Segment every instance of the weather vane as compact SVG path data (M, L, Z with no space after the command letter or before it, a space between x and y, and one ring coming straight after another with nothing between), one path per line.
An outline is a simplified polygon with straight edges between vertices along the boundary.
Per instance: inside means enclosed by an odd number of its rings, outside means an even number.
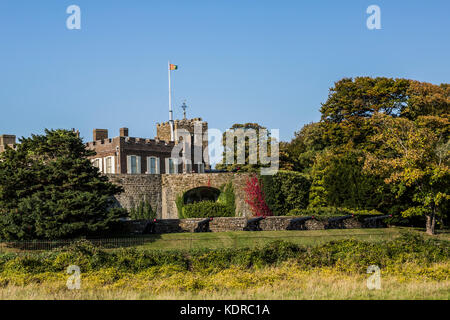
M186 104L186 100L184 100L182 105L181 107L183 110L183 118L186 119L186 110L188 107Z

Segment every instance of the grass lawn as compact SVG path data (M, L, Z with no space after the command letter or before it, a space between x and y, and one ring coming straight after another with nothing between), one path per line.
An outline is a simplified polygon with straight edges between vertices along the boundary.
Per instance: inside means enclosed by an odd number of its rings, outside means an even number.
M347 239L355 239L369 241L378 241L394 239L399 236L402 231L415 232L425 235L425 233L421 230L410 228L393 227L394 228L363 229L341 229L319 230L295 231L279 231L247 232L243 231L235 232L205 233L190 233L168 234L156 235L148 237L150 241L143 245L136 247L143 249L158 249L162 250L181 249L196 249L207 248L212 249L228 247L253 247L257 245L261 245L274 240L284 240L303 245L312 246L334 240ZM450 240L450 233L447 231L443 231L435 238Z
M138 236L134 238L128 238L106 239L107 243L114 244L114 248L123 247L134 247L145 250L153 249L158 250L179 250L202 249L235 248L254 247L259 245L263 245L274 240L284 240L297 244L307 246L313 246L335 240L348 239L354 239L373 242L396 239L403 232L413 232L428 237L423 230L417 228L395 227L389 228L363 229L341 229L319 230L291 231L269 231L251 232L247 231L207 233L178 233ZM10 246L0 242L0 253L5 252L28 252L28 250ZM441 230L434 238L442 240L450 240L450 230ZM50 242L43 241L45 249ZM30 252L35 252L39 250L32 250Z

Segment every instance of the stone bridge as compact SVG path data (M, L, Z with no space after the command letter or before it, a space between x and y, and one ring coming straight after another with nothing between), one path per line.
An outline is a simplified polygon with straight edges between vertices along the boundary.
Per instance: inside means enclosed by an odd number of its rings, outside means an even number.
M202 187L218 189L229 182L233 184L236 200L236 216L251 216L252 214L248 206L245 202L245 193L244 189L247 180L250 174L246 173L207 173L201 174L195 173L193 174L171 174L149 175L130 175L126 174L114 175L108 175L110 181L124 188L124 192L115 197L121 206L130 209L138 205L143 201L149 201L153 209L156 210L158 219L178 219L178 214L176 204L176 198L188 191Z

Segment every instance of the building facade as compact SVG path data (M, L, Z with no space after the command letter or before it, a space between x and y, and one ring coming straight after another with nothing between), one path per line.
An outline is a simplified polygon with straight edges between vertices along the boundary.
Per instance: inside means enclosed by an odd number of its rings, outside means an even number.
M105 174L168 174L191 173L203 173L210 168L207 153L208 142L203 142L195 146L194 142L190 145L191 151L190 156L184 161L180 161L176 157L172 157L172 152L180 140L176 142L170 141L170 124L166 122L167 123L157 124L157 137L153 139L130 137L128 128L121 128L117 137L109 138L107 129L93 129L93 141L86 143L87 148L96 152L95 156L89 158L98 169ZM207 138L207 123L202 121L201 118L175 120L175 138L180 129L185 129L192 137L192 142L196 140L194 129L195 125L203 131L202 140L204 134ZM200 148L201 160L199 161L194 156L195 148Z

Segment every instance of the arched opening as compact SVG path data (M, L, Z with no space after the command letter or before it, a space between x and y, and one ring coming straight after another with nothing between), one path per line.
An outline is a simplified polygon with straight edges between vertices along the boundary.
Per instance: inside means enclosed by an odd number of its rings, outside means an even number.
M190 190L185 193L183 198L184 204L188 204L197 202L206 201L211 201L216 202L221 192L220 190L215 188L209 187L199 187Z

